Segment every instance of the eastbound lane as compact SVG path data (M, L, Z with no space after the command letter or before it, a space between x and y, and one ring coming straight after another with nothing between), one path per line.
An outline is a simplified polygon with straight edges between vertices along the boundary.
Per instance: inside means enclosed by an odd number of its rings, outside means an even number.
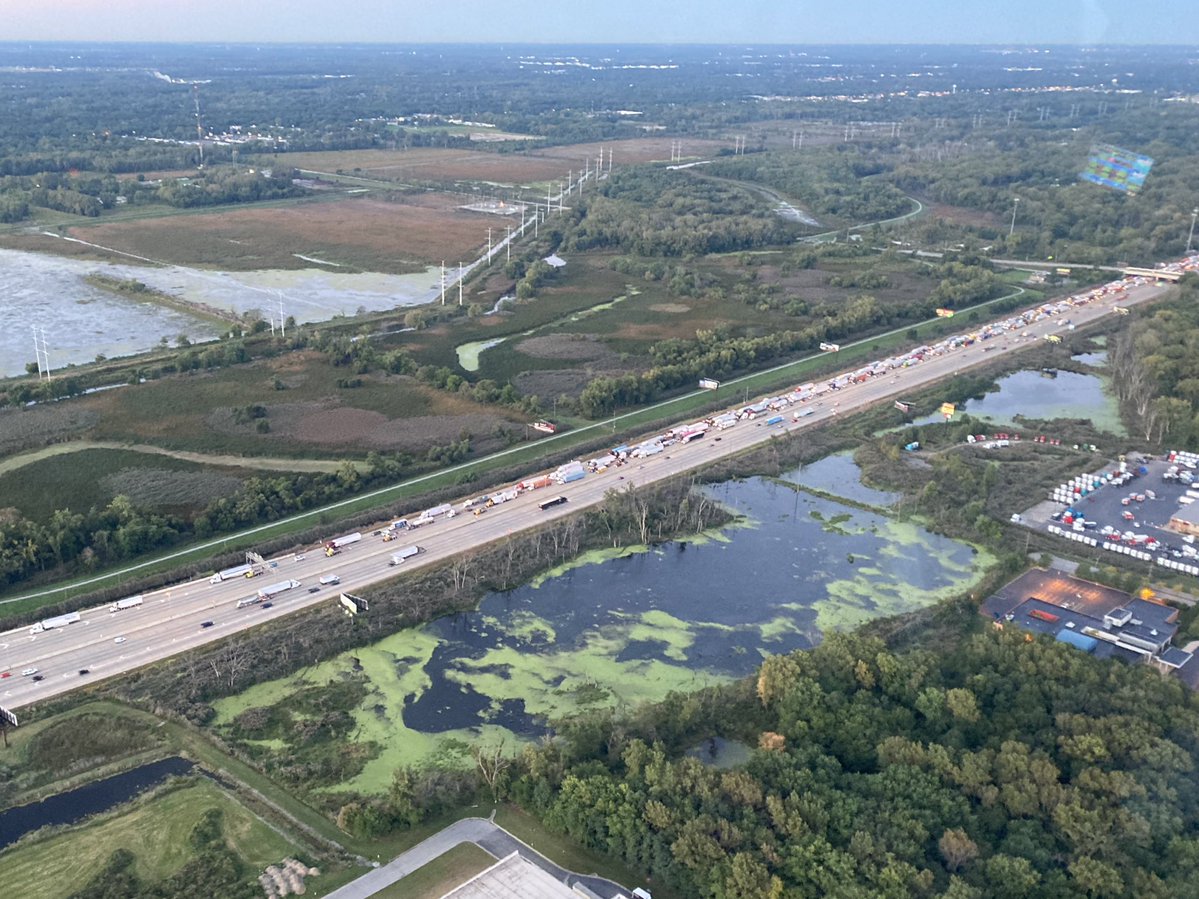
M387 543L367 529L362 540L329 559L320 548L309 549L301 560L290 554L273 560L270 572L252 579L240 578L214 585L205 578L145 594L142 606L113 613L105 606L83 612L81 622L31 636L27 628L0 634L0 675L0 705L17 708L170 656L321 602L336 602L340 591L355 592L398 575L405 569L427 566L600 502L607 490L647 484L698 468L775 438L912 392L951 375L1037 343L1050 333L1065 333L1067 317L1079 326L1111 313L1114 305L1131 306L1155 299L1169 288L1145 284L1037 322L1007 334L829 393L807 405L813 414L796 422L788 409L785 423L771 427L762 422L742 421L732 428L654 456L594 474L571 484L533 491L476 516L467 513L426 525ZM235 603L266 585L289 578L303 585L273 598L269 609L255 604L238 610ZM395 568L388 564L392 551L412 543L422 547L422 553ZM537 503L557 493L568 497L568 503L541 511ZM342 583L307 592L325 574L338 574ZM44 680L36 681L19 673L35 666Z

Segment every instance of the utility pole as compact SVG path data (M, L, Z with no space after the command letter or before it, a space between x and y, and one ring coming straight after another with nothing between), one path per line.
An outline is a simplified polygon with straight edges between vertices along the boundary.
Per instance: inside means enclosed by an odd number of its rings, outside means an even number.
M507 229L506 250L506 262L510 262L511 254L512 230L509 225Z
M464 274L462 261L459 262L458 282L458 304L460 308L463 304L463 290Z
M1192 209L1191 218L1191 223L1186 248L1186 253L1190 254L1192 247L1193 236L1195 231L1196 219L1199 218L1199 208Z
M1011 224L1009 231L1009 238L1013 237L1019 201L1020 203L1020 198L1016 197L1013 200L1013 210Z
M490 226L488 229L488 242L487 259L489 263L492 253L492 229Z
M441 265L441 305L445 306L446 280L446 273L444 259Z

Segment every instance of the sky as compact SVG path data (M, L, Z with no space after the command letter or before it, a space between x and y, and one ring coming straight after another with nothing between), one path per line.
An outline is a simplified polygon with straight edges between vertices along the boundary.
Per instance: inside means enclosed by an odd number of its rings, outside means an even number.
M1199 45L1199 0L839 0L489 0L128 0L4 0L0 5L0 40L45 40L290 43L295 42L459 43L706 43L809 44L832 43L959 43L1026 44L1158 43Z

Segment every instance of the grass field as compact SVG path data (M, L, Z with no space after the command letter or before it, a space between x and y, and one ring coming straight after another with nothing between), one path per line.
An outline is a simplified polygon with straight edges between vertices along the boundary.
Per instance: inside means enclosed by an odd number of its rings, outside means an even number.
M249 867L262 868L297 852L295 847L242 804L211 782L202 781L142 802L102 820L29 844L20 844L0 854L0 880L6 895L23 899L61 899L85 885L117 847L127 847L137 856L135 871L142 882L152 882L173 874L193 856L187 836L208 809L222 809L225 837Z
M284 357L203 373L163 378L131 389L105 392L71 401L71 416L63 416L64 407L42 406L8 416L15 448L22 445L18 430L34 442L52 436L56 442L81 439L163 447L172 451L246 456L245 467L253 468L253 457L330 459L363 458L369 450L422 452L432 445L455 441L465 429L486 449L495 425L524 421L507 409L479 404L464 396L448 394L401 376L367 375L358 389L340 389L335 382L352 374L332 366L316 353L295 353ZM114 465L90 464L89 476L96 479L128 465L147 466L144 456L136 460L113 456ZM269 432L257 432L257 419L238 421L234 410L252 405L265 406ZM199 470L195 464L156 457L150 465L176 470ZM88 499L102 494L100 484L83 484ZM47 470L69 462L46 460ZM285 389L273 387L276 377Z
M118 494L128 495L136 506L156 511L180 512L205 506L215 497L232 493L241 485L241 479L231 473L163 456L152 456L128 450L89 449L67 455L53 456L0 475L0 496L5 507L16 508L25 516L38 521L47 520L59 508L85 513L91 507L104 507Z
M164 215L132 221L78 225L70 229L70 235L110 248L177 265L228 270L325 268L337 272L369 271L399 274L420 271L443 260L472 259L485 249L490 216L465 212L457 208L465 202L460 196L421 193L408 197L397 193L387 200L368 195L266 206ZM299 257L324 260L324 267Z
M495 863L497 859L473 843L462 843L396 883L375 894L373 899L437 899Z

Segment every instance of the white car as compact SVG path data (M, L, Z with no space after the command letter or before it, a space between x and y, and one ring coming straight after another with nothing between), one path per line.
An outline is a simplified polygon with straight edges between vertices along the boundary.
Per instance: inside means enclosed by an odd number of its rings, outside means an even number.
M124 636L119 636L113 640L115 644L122 644L126 642L127 638Z
M22 676L31 676L37 674L39 669L35 667L31 667L22 671Z

